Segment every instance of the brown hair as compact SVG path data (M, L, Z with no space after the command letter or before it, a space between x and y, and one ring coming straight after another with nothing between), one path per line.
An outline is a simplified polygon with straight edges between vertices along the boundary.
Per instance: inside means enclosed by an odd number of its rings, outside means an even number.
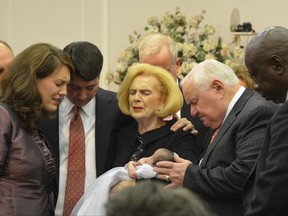
M167 188L162 184L154 182L145 182L136 183L135 187L128 187L118 193L115 194L112 199L110 199L106 205L106 212L107 216L120 216L124 215L128 216L141 215L172 216L179 215L202 216L207 216L212 214L206 209L209 209L208 205L203 202L197 195L190 191L186 188Z
M37 87L37 80L43 79L52 74L54 70L58 68L62 65L65 65L69 67L70 71L74 70L73 66L68 55L58 48L52 45L45 43L37 43L27 48L17 55L11 63L9 64L7 74L1 84L1 90L0 101L5 103L17 114L22 126L27 129L33 129L37 128L41 119L46 113L42 108L42 99Z

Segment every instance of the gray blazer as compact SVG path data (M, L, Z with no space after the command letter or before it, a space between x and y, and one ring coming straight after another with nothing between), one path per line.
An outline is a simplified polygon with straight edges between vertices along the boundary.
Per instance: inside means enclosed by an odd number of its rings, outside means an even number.
M263 134L270 119L275 111L279 107L275 104L267 101L259 94L246 89L242 95L236 103L224 122L215 138L205 152L201 165L189 165L186 171L183 185L200 195L211 207L212 211L217 214L223 216L232 216L243 215L242 196L241 197L244 184L255 162L264 139ZM214 131L211 128L210 135L211 137Z

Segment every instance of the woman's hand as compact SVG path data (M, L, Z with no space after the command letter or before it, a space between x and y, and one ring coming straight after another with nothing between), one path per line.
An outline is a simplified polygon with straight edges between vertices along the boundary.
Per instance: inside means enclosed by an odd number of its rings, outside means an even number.
M186 118L182 118L180 119L177 117L178 120L172 125L170 129L175 132L176 131L183 127L183 130L186 131L191 130L191 133L196 135L197 133L198 135L198 131L195 128L193 124Z

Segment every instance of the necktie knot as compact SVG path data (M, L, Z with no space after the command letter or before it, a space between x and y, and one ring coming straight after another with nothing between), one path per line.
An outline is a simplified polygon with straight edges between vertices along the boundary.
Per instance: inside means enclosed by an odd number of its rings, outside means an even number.
M73 113L72 120L73 118L77 119L80 114L79 111L80 113L81 107L75 106L73 108Z

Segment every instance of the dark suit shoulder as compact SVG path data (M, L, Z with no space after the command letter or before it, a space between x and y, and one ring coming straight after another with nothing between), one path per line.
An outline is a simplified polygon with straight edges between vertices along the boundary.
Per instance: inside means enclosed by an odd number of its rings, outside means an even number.
M117 101L116 97L117 93L113 91L107 90L100 88L97 90L96 97L97 99L100 98L107 101L111 100L116 101Z

